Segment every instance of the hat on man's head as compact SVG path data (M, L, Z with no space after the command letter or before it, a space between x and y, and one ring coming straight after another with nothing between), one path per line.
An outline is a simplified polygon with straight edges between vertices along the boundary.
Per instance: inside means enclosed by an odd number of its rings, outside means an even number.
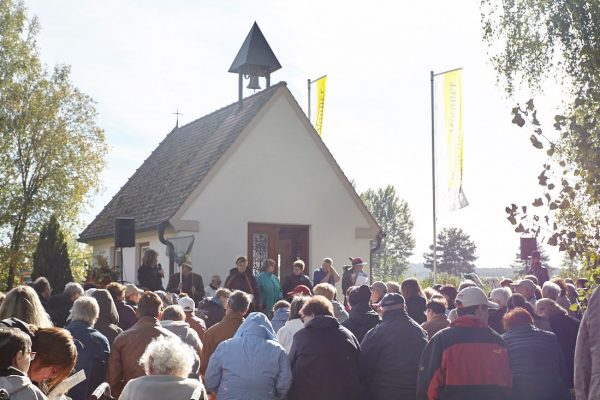
M144 292L135 285L133 284L127 284L126 287L125 294L125 298L126 298L136 293L140 295L144 293Z
M303 285L297 285L293 290L287 293L287 296L293 297L294 296L310 296L312 295L311 291L307 286Z
M356 265L363 266L367 265L367 263L365 262L363 262L362 258L358 257L354 258L350 257L349 259L350 259L352 266L358 266Z
M518 287L524 287L533 292L537 291L536 290L536 286L534 282L528 279L523 279L515 282L510 285L513 289L517 288Z
M368 303L370 299L372 292L368 285L364 284L356 288L349 293L348 300L351 306L353 306L362 303Z
M190 261L184 261L181 265L180 263L180 267L183 268L185 267L190 269L191 270L193 269L192 265Z
M387 293L387 285L384 283L380 281L375 281L371 286L371 290L374 291L376 291L375 290L380 292Z
M387 293L382 299L376 306L386 311L397 309L402 309L404 304L405 304L405 300L403 296L398 293Z
M457 307L468 307L481 305L485 305L491 309L495 309L499 308L498 304L489 301L483 290L478 287L467 287L459 292L456 297Z
M191 312L195 311L195 303L193 299L189 297L183 297L178 299L178 305L182 307L184 311Z

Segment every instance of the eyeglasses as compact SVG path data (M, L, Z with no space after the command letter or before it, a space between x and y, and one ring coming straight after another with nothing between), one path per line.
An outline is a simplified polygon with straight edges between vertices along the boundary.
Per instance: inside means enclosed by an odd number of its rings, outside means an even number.
M24 351L22 352L26 355L30 355L29 356L30 361L33 361L34 360L37 353L36 352L28 351Z

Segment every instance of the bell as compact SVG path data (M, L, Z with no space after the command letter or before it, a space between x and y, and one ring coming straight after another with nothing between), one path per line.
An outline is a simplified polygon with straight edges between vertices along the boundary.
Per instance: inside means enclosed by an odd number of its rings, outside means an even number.
M261 89L259 82L259 77L254 75L251 75L249 79L249 83L247 87L249 89L257 90Z

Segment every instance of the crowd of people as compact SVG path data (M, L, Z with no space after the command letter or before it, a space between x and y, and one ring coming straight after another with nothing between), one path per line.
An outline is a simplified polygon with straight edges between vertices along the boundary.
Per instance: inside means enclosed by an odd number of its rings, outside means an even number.
M552 277L539 270L516 281L505 279L495 289L483 288L480 281L465 279L456 287L449 284L422 288L417 279L409 278L400 282L368 282L361 258L352 258L340 275L329 258L325 258L310 279L305 273L305 264L300 259L293 264L291 273L279 281L274 260L266 259L256 277L244 256L238 258L224 281L214 275L207 287L188 261L182 265L181 272L169 277L166 291L162 285L164 274L157 262L159 253L148 249L138 272L138 285L111 282L104 287L70 282L56 295L47 279L40 277L30 286L18 286L0 298L0 387L13 399L21 400L69 397L75 400L87 400L95 389L107 381L112 397L128 400L177 399L344 399L424 399L588 400L600 398L600 294L594 292L584 313L578 302L577 289L586 290L587 281ZM335 285L341 280L342 293L339 297ZM81 370L85 379L71 380Z

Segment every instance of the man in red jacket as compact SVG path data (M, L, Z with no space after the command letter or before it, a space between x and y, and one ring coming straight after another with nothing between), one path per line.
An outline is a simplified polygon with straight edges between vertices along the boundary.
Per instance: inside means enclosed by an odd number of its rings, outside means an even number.
M502 338L488 326L488 308L499 308L495 303L490 302L483 291L477 287L468 287L459 292L456 299L458 317L448 328L437 333L426 346L420 359L417 386L417 400L438 400L450 399L473 400L507 400L510 392L512 378L506 346Z

